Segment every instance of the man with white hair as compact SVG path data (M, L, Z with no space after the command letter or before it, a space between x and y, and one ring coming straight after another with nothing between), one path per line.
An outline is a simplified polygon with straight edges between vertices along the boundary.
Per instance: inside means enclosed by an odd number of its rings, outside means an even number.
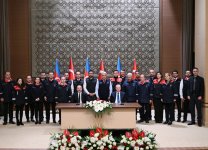
M108 79L107 78L107 73L105 72L100 73L102 74L102 79L98 81L97 80L96 87L96 96L98 100L102 100L109 101L110 99L110 98L112 91L112 85L110 80Z
M137 82L135 82L132 78L132 73L128 73L127 75L127 79L124 83L122 87L123 92L125 92L128 104L129 103L133 103L137 101Z

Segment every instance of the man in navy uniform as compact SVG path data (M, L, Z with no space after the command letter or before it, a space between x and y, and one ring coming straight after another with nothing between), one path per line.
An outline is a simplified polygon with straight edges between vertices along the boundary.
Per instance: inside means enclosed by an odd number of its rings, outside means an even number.
M137 101L138 100L137 97L138 99L137 94L137 82L135 82L132 78L132 73L128 73L127 75L127 79L124 83L122 87L122 91L125 92L127 100L127 103L133 103Z
M71 86L68 86L67 82L66 84L66 79L64 75L63 78L62 76L60 82L57 86L56 91L56 98L55 96L56 100L56 103L69 103L71 101L71 97L72 93L71 90ZM59 124L61 124L61 109L59 109Z
M184 113L183 118L183 123L187 121L187 114L189 110L189 100L187 98L188 85L190 77L191 77L191 71L187 70L185 74L185 77L181 80L180 85L180 96L181 100L183 103L183 109Z
M83 85L84 91L88 96L88 100L90 101L98 99L96 97L96 92L95 94L97 80L98 79L94 78L94 74L92 70L90 70L89 73L89 77L84 80L84 84Z
M11 73L10 72L6 72L5 75L5 77L3 81L2 82L2 89L1 93L2 93L1 101L3 102L4 114L4 121L3 125L6 125L8 120L8 111L9 113L9 123L11 124L15 124L15 122L13 120L13 110L14 102L12 98L13 92L14 92L13 90L14 82L11 77Z
M112 85L113 91L116 91L115 86L118 84L122 84L122 78L119 77L119 73L118 70L114 70L114 74L113 72L114 77L112 78L110 78Z
M175 102L177 106L178 113L178 117L177 122L181 122L181 100L179 90L180 92L179 88L180 90L180 84L181 80L178 75L178 71L176 70L175 69L172 73L173 86L175 86L176 90L176 92L174 96L177 97L176 100L176 102ZM174 120L175 118L175 112L174 114Z
M197 112L198 126L202 127L202 101L204 97L204 93L205 89L204 84L204 78L200 76L199 77L199 72L198 68L194 68L193 71L193 75L194 76L190 77L188 87L188 98L190 101L191 120L191 122L187 125L191 125L195 124L195 107L197 108Z
M153 86L153 80L156 78L155 75L156 74L154 69L149 69L149 76L148 80L151 86ZM149 106L150 108L149 119L152 120L151 110L152 106L152 103L150 103Z
M122 77L122 81L121 86L123 85L124 81L126 81L126 77L125 70L121 70L120 77L121 79Z
M30 118L33 123L34 121L34 102L32 98L32 89L33 85L32 78L29 74L26 79L26 87L25 91L26 97L25 96L26 101L25 106L25 115L28 123L29 121L30 123ZM29 113L30 111L30 115L29 117Z
M97 80L96 89L96 94L97 100L101 100L110 101L110 97L112 92L112 85L110 80L108 79L107 78L107 74L106 72L102 72L102 79L98 81Z
M82 90L83 89L83 85L84 81L81 79L81 75L80 71L77 71L76 73L76 77L74 81L72 81L72 89L73 93L77 92L77 86L80 85L82 86Z
M126 98L125 93L121 91L121 85L119 84L118 83L115 87L116 91L112 92L110 99L110 102L113 103L119 104L124 103L126 102Z
M76 91L72 96L72 98L71 102L74 103L80 103L78 104L86 103L87 99L87 94L83 92L82 86L80 85L78 85Z
M49 123L50 119L50 108L52 108L53 123L56 123L56 108L55 110L56 104L55 98L56 94L56 88L58 84L58 82L54 79L54 75L53 72L49 72L49 78L45 83L45 98L44 96L45 101L46 117L46 123Z
M151 85L147 80L146 82L145 76L146 75L142 74L140 76L140 82L139 80L137 91L138 89L138 99L139 103L142 107L139 109L140 115L140 119L139 123L140 122L146 121L146 123L149 123L150 106L149 104L152 103L151 91L152 87L151 89Z

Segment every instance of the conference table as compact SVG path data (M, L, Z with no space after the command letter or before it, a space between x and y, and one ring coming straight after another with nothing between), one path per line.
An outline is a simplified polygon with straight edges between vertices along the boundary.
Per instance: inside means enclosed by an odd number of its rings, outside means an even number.
M107 129L132 129L136 127L136 113L137 109L141 107L138 103L130 103L114 104L113 103L112 108L109 112L106 112L101 115L95 115L95 112L84 107L84 104L68 103L58 103L56 107L57 109L61 109L61 129L89 129L93 128L100 127Z

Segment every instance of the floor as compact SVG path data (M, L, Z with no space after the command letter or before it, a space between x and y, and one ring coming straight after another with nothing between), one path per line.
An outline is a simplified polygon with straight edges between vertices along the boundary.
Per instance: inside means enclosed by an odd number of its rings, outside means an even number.
M156 124L151 120L149 124L143 123L137 124L137 127L145 130L150 131L156 134L156 138L158 145L162 150L166 149L173 150L198 149L196 150L203 149L208 149L208 128L204 127L198 127L197 125L189 126L187 124L174 122L171 126L160 124ZM51 123L49 124L42 123L41 125L36 125L33 123L27 123L23 126L18 126L9 124L5 126L2 125L2 118L1 116L0 125L0 149L6 149L10 150L17 149L34 149L40 150L47 149L49 144L50 133L55 132L60 132L60 125Z

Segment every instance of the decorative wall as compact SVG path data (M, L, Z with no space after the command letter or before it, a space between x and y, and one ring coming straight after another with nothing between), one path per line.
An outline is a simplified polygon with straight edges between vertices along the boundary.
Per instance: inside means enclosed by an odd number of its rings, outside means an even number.
M149 68L159 69L159 0L31 0L31 8L32 52L32 71L33 77L43 71L47 72L54 71L56 58L60 60L60 68L62 74L68 70L69 57L72 56L74 64L75 70L84 72L85 61L86 57L89 57L92 69L97 73L99 69L99 61L104 59L105 66L105 70L109 73L116 69L117 57L120 56L122 65L122 68L127 70L127 72L131 72L134 58L137 60L139 71L143 73L147 73Z

